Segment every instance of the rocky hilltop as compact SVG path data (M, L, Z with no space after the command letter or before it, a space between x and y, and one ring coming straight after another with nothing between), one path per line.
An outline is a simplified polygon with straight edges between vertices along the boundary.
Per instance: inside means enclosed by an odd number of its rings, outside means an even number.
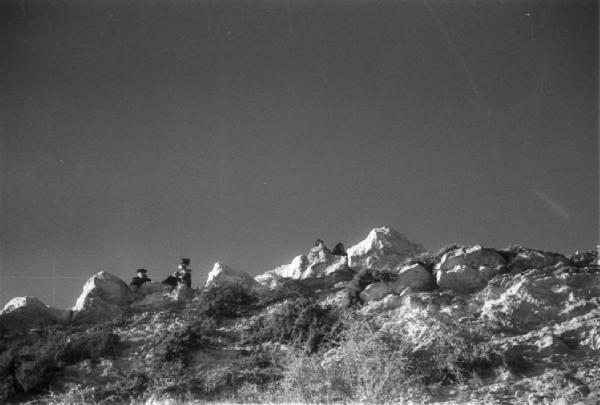
M149 282L136 289L108 272L95 273L87 282L72 309L53 308L32 297L16 297L0 311L0 401L7 403L185 403L199 401L265 402L462 403L599 403L600 394L600 258L597 249L567 255L515 246L506 249L451 245L434 254L391 228L376 228L358 244L342 252L318 246L288 263L255 277L219 262L214 265L202 290Z

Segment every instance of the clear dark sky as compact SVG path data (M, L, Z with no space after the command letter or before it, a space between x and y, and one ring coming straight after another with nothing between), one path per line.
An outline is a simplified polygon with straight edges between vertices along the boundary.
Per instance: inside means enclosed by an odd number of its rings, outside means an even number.
M72 306L86 278L103 269L128 280L136 268L146 267L154 279L163 279L183 256L191 258L195 281L202 281L215 260L256 275L288 261L309 248L317 237L349 246L361 240L372 227L389 225L432 250L452 241L502 248L514 243L568 253L598 244L598 6L596 1L396 1L5 1L0 2L1 223L0 306L16 295L33 295L62 307Z

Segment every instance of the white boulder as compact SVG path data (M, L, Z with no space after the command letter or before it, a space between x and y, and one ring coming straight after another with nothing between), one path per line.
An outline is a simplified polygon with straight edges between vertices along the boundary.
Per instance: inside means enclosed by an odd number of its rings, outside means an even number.
M540 269L535 269L505 279L497 286L491 285L482 292L487 294L482 306L481 318L500 327L523 332L533 330L543 325L558 323L568 320L599 307L597 297L600 289L593 281L598 279L593 275L570 274L566 273L555 275L546 273Z
M488 279L486 275L478 270L464 265L458 265L448 270L440 270L436 272L436 279L438 287L443 290L448 289L456 292L467 293L478 290L486 286Z
M14 298L6 304L0 313L0 329L4 328L13 330L23 328L31 328L45 326L53 324L67 322L70 318L70 311L52 307L45 304L37 298L28 296L26 297L18 297Z
M437 284L442 289L449 289L457 292L464 293L473 292L486 286L488 280L499 273L504 267L506 263L503 257L493 249L484 248L478 245L468 248L458 248L444 254L435 268Z
M128 304L133 301L134 296L128 285L119 278L107 272L101 271L93 276L84 284L82 293L78 298L73 309L74 313L74 320L81 321L97 321L110 319L123 313L123 308Z
M395 282L399 287L404 288L409 287L415 290L429 290L434 286L435 280L431 272L421 265L416 263L402 267L398 273L398 278Z
M409 258L417 256L426 251L422 246L411 241L402 234L388 227L374 228L365 239L347 250L348 256L348 264L355 272L367 268L390 271L395 270L405 262Z
M351 278L351 273L348 269L348 261L346 256L340 256L334 255L325 248L312 248L309 256L303 255L296 256L291 263L281 266L255 277L255 280L262 285L271 288L277 287L278 283L284 280L306 280L310 285L310 280L323 279L330 279L338 282Z
M259 286L259 283L244 271L236 270L219 262L216 262L209 274L204 288L209 288L218 287L226 285L240 285L249 288L253 288Z
M194 298L195 294L193 289L184 284L180 284L172 290L169 296L172 300L177 302L188 301Z
M389 294L400 294L404 289L409 288L417 291L430 290L435 284L435 280L432 274L420 264L415 263L401 268L397 276L396 280L389 282L379 282L371 284L364 289L360 294L361 299L365 302L381 300Z

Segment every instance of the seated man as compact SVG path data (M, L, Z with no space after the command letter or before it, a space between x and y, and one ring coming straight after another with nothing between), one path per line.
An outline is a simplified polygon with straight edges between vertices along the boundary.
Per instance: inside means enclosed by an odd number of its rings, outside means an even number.
M142 268L137 270L137 276L133 277L131 283L130 281L130 286L139 287L140 287L146 282L150 282L151 280L147 275L147 270Z
M162 283L168 285L175 287L179 284L184 284L191 288L191 269L189 269L190 259L186 258L182 258L181 263L176 271L171 275L166 278Z
M191 288L191 270L189 267L190 263L190 259L186 258L182 258L181 260L181 264L179 265L179 269L178 273L179 283L185 284L186 285Z

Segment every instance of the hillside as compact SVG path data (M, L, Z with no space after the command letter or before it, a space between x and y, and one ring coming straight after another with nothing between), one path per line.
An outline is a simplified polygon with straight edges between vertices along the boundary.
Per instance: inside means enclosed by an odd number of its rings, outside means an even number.
M101 272L88 279L73 309L55 309L32 297L18 297L9 302L0 313L0 403L96 403L281 402L444 403L519 403L594 404L600 402L600 262L597 249L568 255L515 246L505 249L451 245L434 254L390 228L377 228L345 254L318 247L286 264L253 278L242 271L217 262L201 291L182 286L173 289L153 282L136 289L109 273Z

